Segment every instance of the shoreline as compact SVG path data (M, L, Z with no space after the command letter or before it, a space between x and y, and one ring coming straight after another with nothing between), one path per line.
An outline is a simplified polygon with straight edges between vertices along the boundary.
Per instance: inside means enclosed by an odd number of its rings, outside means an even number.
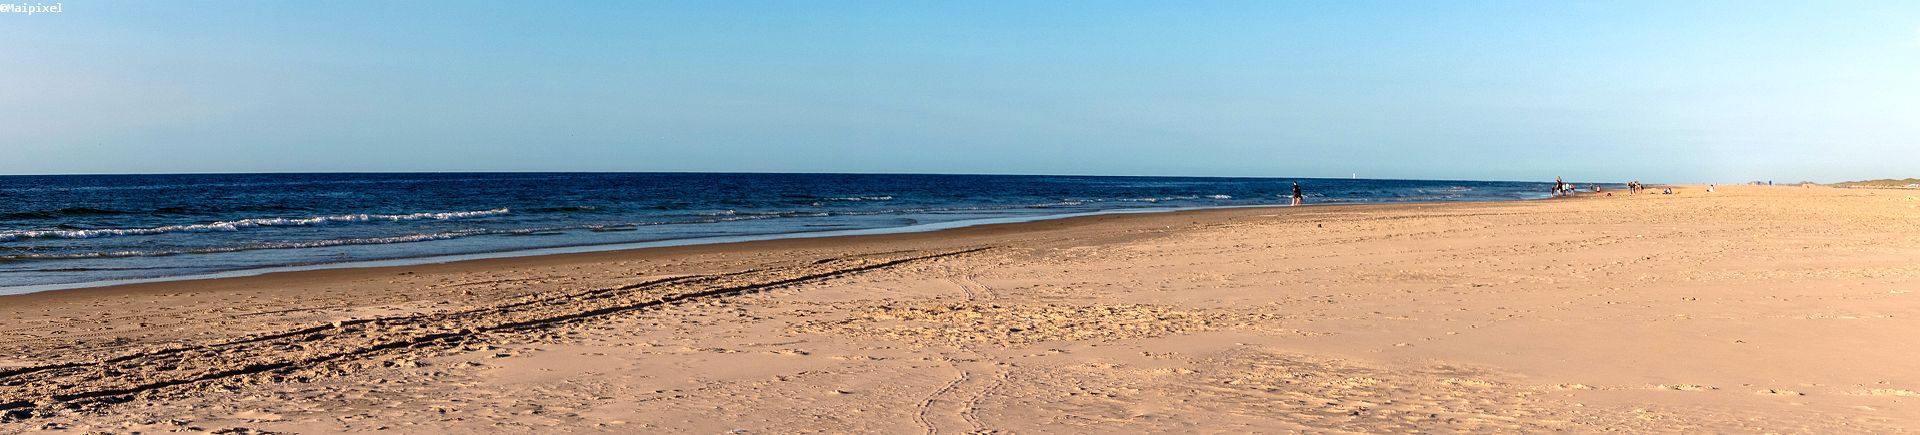
M340 270L374 269L459 263L477 261L631 251L692 246L731 245L770 241L820 239L930 233L985 226L1014 225L1102 216L1168 214L1240 209L1293 208L1285 204L1228 206L1114 209L1060 214L964 220L893 227L675 239L519 249L472 253L249 268L160 277L17 286L0 286L0 301L8 297L60 291L98 289L189 281L195 282L254 277L277 274ZM1546 197L1507 200L1351 203L1308 203L1301 207L1404 206L1454 204L1479 204L1551 200L1559 198Z
M1920 198L1903 192L1726 186L1711 194L1682 186L1673 195L1587 196L1565 200L1222 209L1084 217L914 233L776 240L493 259L395 267L321 270L33 293L0 300L0 432L59 426L76 431L159 432L190 430L321 433L397 430L414 433L530 432L983 432L1540 432L1661 431L1881 432L1920 424L1920 376L1907 367L1920 350L1899 344L1920 324L1920 219Z
M29 202L6 213L21 218L0 232L14 255L1 256L0 295L174 280L241 276L282 271L411 264L469 259L794 237L920 231L949 227L1102 213L1155 212L1207 207L1284 205L1285 178L1219 177L966 176L926 174L543 173L537 176L484 173L438 173L430 174L217 174L171 179L134 174L62 181L17 180L0 190L27 195L61 186L98 193L69 203ZM1333 179L1293 179L1325 184L1314 194L1334 203L1370 202L1515 200L1547 196L1543 183L1504 181ZM153 188L183 188L164 205L144 204L140 198ZM759 186L753 189L705 190L691 179ZM466 183L480 190L455 195L450 183Z

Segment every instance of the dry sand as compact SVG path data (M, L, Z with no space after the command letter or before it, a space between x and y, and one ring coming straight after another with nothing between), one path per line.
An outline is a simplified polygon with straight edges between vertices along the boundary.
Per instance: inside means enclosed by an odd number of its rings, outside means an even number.
M869 432L887 433L1576 431L1885 432L1920 427L1920 278L1920 195L1905 191L1723 185L1716 194L1682 186L1680 193L1500 203L1241 209L1072 219L918 234L779 241L272 275L52 292L0 298L0 432L504 432L716 433Z

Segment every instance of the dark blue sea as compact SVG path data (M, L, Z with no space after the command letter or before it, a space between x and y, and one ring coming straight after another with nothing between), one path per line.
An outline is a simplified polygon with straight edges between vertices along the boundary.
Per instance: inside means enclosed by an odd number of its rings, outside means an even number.
M774 237L778 235L910 231L1085 213L1285 204L1292 181L1303 184L1310 204L1531 199L1547 197L1551 183L1332 179L949 175L658 173L383 173L375 174L269 174L0 176L0 293L47 289L69 284L196 275L240 270L521 251L543 248L632 244L644 242L695 243Z

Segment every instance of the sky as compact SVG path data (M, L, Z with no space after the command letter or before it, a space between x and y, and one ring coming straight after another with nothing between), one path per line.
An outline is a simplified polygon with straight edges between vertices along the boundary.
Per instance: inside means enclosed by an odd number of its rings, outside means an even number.
M1920 176L1920 1L1165 1L1093 1L283 2L112 2L62 0L60 13L0 14L0 174L401 171L698 171L1252 176L1684 182L1823 181Z

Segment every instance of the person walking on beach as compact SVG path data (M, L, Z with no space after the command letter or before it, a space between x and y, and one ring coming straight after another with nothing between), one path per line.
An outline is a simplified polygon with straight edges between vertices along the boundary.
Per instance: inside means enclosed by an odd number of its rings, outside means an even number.
M1297 206L1302 204L1303 200L1303 195L1302 190L1298 182L1293 182L1292 185L1291 206Z

